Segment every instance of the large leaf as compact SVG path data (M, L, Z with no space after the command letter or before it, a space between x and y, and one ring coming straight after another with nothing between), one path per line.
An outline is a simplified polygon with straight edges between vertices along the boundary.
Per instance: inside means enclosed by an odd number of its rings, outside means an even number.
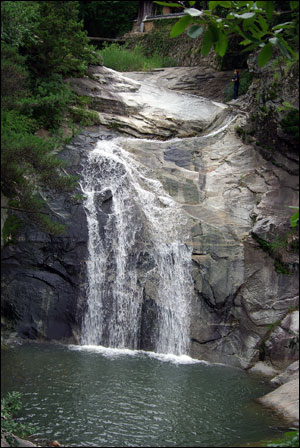
M255 18L253 16L252 18L244 20L242 23L242 24L244 31L247 31L249 28L253 27Z
M189 37L193 38L197 38L198 37L202 34L203 30L203 27L199 25L193 25L191 26L190 26L187 33Z
M208 54L212 46L213 42L213 37L212 32L210 28L208 28L204 35L203 41L202 44L202 55L205 56Z
M292 60L293 59L289 51L288 50L288 44L282 39L277 38L279 37L273 37L269 39L269 41L272 45L276 45L283 55L289 59L290 60Z
M195 17L199 16L203 14L203 12L197 9L193 8L186 8L184 11L184 13L189 14L191 16Z
M291 28L295 26L294 22L284 22L284 23L276 25L277 26L272 27L273 30L285 28Z
M195 5L196 1L189 1L189 4L191 7Z
M209 1L208 6L210 10L215 9L218 5L218 4L222 2L218 1Z
M270 21L272 19L274 8L274 2L272 1L266 1L264 7L266 12L267 18Z
M252 49L256 49L259 45L257 42L255 43L254 43L244 48L241 52L241 53L245 53L254 50Z
M232 6L232 2L230 1L223 1L219 2L219 5L224 8L231 8Z
M222 57L225 55L227 49L228 43L228 39L226 35L221 33L219 33L219 39L216 44L215 47L216 52Z
M290 5L291 9L295 9L299 8L299 1L290 1Z
M262 15L259 14L257 18L260 26L262 30L262 31L267 32L269 27L268 26L267 22L265 20Z
M256 4L258 8L262 8L265 9L266 5L264 5L268 2L264 1L257 1Z
M173 38L178 36L183 33L191 21L192 20L191 16L187 15L182 17L174 24L169 36Z
M292 227L296 227L298 225L299 221L299 211L297 211L290 219L290 223Z
M273 47L271 43L268 43L263 47L258 56L258 63L259 67L261 67L265 65L270 59L272 56L273 51Z

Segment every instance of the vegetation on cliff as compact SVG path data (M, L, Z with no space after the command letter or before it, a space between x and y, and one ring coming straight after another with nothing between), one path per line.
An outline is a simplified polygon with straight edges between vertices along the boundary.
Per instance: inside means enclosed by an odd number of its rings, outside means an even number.
M78 100L64 80L69 76L84 76L89 65L98 61L93 48L89 45L87 34L78 18L79 3L71 1L59 2L27 1L21 2L3 1L1 5L1 43L2 53L1 76L1 131L2 135L1 174L1 190L10 199L9 207L30 211L32 219L43 227L48 232L56 234L63 230L63 226L53 221L48 214L38 212L43 210L44 202L38 195L39 186L58 190L71 191L76 184L76 178L63 174L64 163L55 155L65 141L62 134L61 127L72 105L77 104Z

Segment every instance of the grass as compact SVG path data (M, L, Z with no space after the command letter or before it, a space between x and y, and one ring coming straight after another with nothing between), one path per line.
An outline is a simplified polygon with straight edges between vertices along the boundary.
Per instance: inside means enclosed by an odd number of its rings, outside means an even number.
M170 57L164 57L155 52L151 58L145 56L140 46L138 46L131 50L127 49L119 44L114 43L110 45L105 45L103 49L98 51L103 58L104 64L107 67L115 70L124 72L129 71L148 71L155 68L161 68L175 66L178 64Z

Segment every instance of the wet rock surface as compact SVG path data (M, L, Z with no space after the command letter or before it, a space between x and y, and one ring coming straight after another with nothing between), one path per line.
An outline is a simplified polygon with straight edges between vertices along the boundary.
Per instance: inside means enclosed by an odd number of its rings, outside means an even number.
M248 367L259 361L269 360L281 369L296 358L291 345L285 343L287 333L296 344L297 334L291 334L295 319L287 318L292 313L297 313L298 299L298 257L297 252L282 250L276 259L268 245L277 241L277 237L291 233L289 206L297 204L298 176L266 158L252 144L244 144L236 134L235 127L244 125L248 115L241 104L231 107L203 99L167 91L163 73L153 74L123 75L103 67L93 68L92 79L69 81L77 93L93 97L95 110L99 106L101 122L107 125L115 122L122 132L133 137L124 141L124 148L153 171L153 178L160 180L169 194L182 208L186 217L186 228L191 234L186 243L193 248L193 275L195 287L192 299L191 356L244 367ZM17 331L24 337L39 337L77 340L86 303L85 289L86 285L87 231L84 207L65 196L57 197L48 192L50 208L60 221L68 224L66 234L59 238L52 238L28 224L26 231L20 234L16 245L7 245L3 250L3 312L17 321ZM69 160L68 172L80 174L87 155L99 139L112 139L116 133L100 126L85 131L71 142L61 154L62 158ZM145 292L144 317L156 314L154 299L151 295L151 282L147 281L148 263L141 259L139 265L140 275L145 277ZM105 197L99 197L102 206L100 219L104 227L111 199L109 191ZM169 71L168 87L181 88L177 67ZM171 101L155 108L156 101L162 91ZM156 78L159 89L149 106L148 100L155 90ZM147 326L152 321L148 318L143 337L147 345ZM183 113L189 108L189 113L184 120ZM171 112L166 116L167 106Z

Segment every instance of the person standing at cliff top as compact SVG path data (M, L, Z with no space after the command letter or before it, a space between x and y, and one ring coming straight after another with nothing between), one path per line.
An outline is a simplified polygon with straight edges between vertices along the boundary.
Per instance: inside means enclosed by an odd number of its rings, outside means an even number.
M232 79L232 82L234 82L234 97L232 98L237 99L238 95L239 81L239 70L235 69L234 71L234 75Z

